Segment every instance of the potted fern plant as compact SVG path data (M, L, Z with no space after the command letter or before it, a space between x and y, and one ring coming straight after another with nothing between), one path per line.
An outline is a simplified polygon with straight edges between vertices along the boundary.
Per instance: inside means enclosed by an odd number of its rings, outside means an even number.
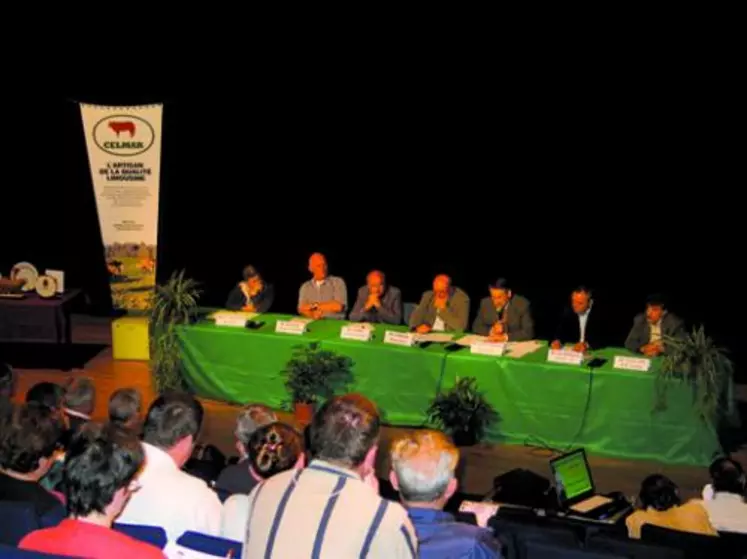
M321 349L320 344L316 342L306 346L300 346L296 348L282 373L285 378L285 385L291 397L294 407L294 414L297 424L304 425L310 423L316 403L333 395L335 391L343 389L352 379L351 369L353 365L352 359L328 350Z
M682 338L665 337L667 352L663 357L662 364L656 379L656 395L657 409L664 409L666 405L666 394L668 386L673 382L687 382L693 389L694 409L702 421L718 424L732 409L732 403L728 401L729 387L733 372L733 364L725 349L716 345L712 339L706 335L704 327L700 325Z
M457 380L456 384L449 390L436 396L427 411L431 423L437 425L450 435L457 446L472 446L482 439L487 428L498 419L498 414L477 387L477 383L475 377L465 377Z
M185 270L173 273L165 284L157 285L153 299L150 314L150 335L151 359L150 364L157 392L183 389L183 381L181 370L181 357L176 330L178 326L191 323L197 313L197 304L201 293L195 280L185 277Z

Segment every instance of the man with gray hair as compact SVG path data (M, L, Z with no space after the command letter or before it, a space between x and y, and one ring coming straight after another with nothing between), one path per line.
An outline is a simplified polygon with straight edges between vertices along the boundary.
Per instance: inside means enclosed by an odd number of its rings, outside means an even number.
M278 419L274 411L270 408L261 404L247 404L238 415L235 431L236 445L240 458L238 463L227 466L220 474L215 483L215 488L220 492L231 495L236 494L249 494L257 483L256 479L252 476L249 470L248 454L248 444L253 433L260 427L277 421Z
M452 515L442 510L458 487L455 471L459 460L459 451L447 436L436 430L417 430L406 433L394 440L390 451L392 466L390 480L394 488L398 490L414 526L419 541L420 557L426 559L465 557L483 559L500 557L500 545L489 530L468 524L456 522Z

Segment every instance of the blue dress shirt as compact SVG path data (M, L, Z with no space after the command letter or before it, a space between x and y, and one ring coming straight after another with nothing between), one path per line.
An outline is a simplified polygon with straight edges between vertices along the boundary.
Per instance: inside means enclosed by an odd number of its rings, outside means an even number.
M408 509L409 516L414 526L419 542L419 558L424 559L461 558L488 559L501 558L500 545L490 530L469 524L457 522L452 515L443 511L413 507Z

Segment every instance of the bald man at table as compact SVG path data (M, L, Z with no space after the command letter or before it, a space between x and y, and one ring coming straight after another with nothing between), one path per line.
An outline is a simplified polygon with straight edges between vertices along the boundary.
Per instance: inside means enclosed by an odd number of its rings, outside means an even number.
M420 302L410 317L409 326L419 333L427 333L433 331L463 331L467 329L469 314L469 298L465 292L459 288L453 286L450 277L442 274L435 277L433 284L433 290L426 291L423 295Z
M381 271L373 270L368 275L366 279L366 285L360 288L355 302L349 316L349 321L358 322L400 324L402 320L402 310L401 293L399 289L386 283L385 275Z
M301 286L299 294L298 311L302 316L314 319L328 318L337 319L344 319L347 306L347 295L346 284L342 278L329 275L326 257L320 253L314 253L309 260L309 270L313 277Z

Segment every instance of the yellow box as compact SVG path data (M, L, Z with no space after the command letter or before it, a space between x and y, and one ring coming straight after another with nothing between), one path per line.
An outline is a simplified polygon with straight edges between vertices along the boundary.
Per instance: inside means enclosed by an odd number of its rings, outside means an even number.
M115 360L149 360L149 320L145 317L121 317L112 322L113 355Z

